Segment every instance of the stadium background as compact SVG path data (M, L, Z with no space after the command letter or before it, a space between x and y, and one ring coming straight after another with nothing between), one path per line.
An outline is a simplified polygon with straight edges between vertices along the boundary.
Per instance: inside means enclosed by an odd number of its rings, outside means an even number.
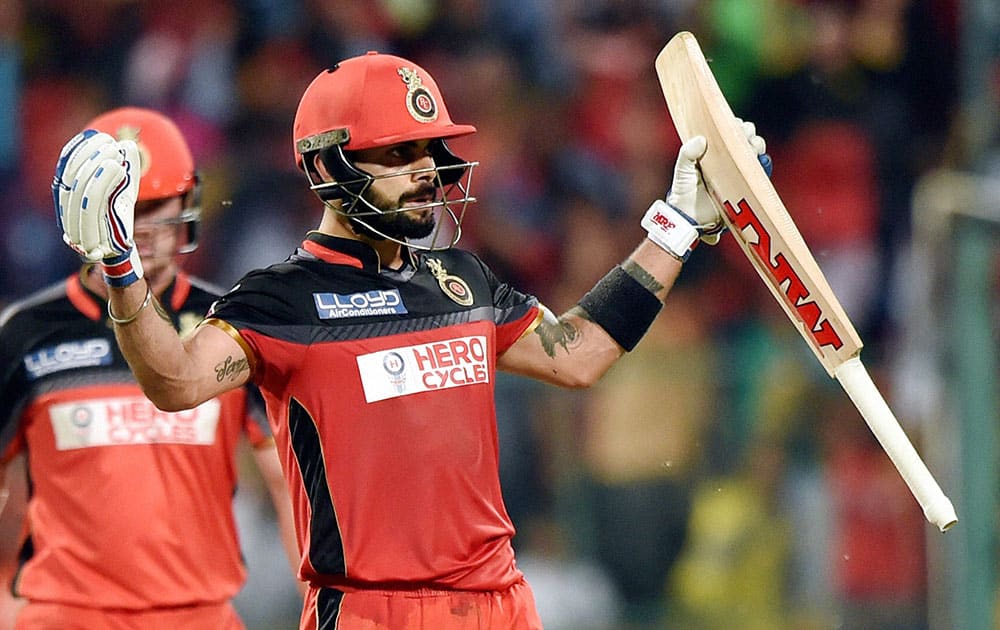
M776 164L774 182L866 343L865 362L957 509L961 522L944 536L930 526L841 389L826 376L731 242L697 251L649 337L592 392L562 392L507 376L497 378L503 480L520 558L549 629L684 628L997 628L998 404L997 399L1000 40L1000 7L992 0L181 0L161 3L121 0L0 0L0 305L73 272L77 264L56 230L48 187L60 145L97 112L126 103L156 107L175 118L192 144L203 180L203 247L186 261L187 270L226 286L248 269L285 258L321 213L292 159L291 123L301 91L319 70L346 56L376 50L409 56L436 75L455 120L475 124L480 133L451 143L458 154L479 161L463 245L479 253L504 277L559 312L569 306L642 237L638 219L652 199L664 194L678 143L656 82L651 60L673 32L684 29L696 33L736 114L757 123ZM251 578L237 602L252 630L293 628L298 607L262 488L250 476L235 499ZM5 519L0 540L8 557L17 534Z

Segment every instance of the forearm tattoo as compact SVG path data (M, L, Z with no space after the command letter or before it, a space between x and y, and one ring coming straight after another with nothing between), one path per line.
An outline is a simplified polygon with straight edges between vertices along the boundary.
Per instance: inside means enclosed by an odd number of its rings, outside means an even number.
M631 277L639 283L651 293L656 296L659 292L666 287L659 282L648 272L634 261L629 259L621 264L622 269Z
M231 381L235 381L239 374L249 370L249 364L246 358L236 359L232 356L228 356L226 359L215 367L217 382L222 382L227 379Z
M574 347L578 346L582 339L582 331L572 322L565 318L570 314L590 321L589 315L581 308L574 306L568 312L553 323L544 320L534 331L538 336L547 355L551 357L555 357L557 347L561 347L568 353Z

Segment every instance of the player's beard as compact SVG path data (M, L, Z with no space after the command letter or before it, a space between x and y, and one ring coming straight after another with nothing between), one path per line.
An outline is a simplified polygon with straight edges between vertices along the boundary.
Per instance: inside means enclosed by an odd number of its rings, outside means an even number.
M419 239L429 236L433 230L436 222L434 210L426 209L410 211L400 210L407 201L411 199L426 196L429 192L433 192L437 189L429 184L416 192L404 195L395 200L390 199L377 191L370 189L364 194L364 199L370 204L379 210L381 214L368 215L358 218L372 231L396 240Z

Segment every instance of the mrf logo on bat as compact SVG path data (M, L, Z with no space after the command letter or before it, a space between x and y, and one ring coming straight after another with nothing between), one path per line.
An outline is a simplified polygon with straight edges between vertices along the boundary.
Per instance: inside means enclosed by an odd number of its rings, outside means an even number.
M735 206L728 200L723 202L723 206L734 227L742 232L749 228L753 230L756 239L748 237L746 241L750 249L767 269L778 287L783 287L782 291L791 306L807 326L812 337L819 347L830 346L838 350L843 346L843 341L815 301L810 299L810 292L795 269L791 265L784 253L772 251L773 239L750 205L745 199L741 199Z

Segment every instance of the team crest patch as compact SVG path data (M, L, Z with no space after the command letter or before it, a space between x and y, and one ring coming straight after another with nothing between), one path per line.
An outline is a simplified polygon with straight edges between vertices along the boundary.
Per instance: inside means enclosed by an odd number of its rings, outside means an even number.
M438 115L438 110L435 99L429 90L422 85L422 80L414 69L401 67L396 70L407 87L406 103L407 109L413 118L419 122L427 123L435 121Z
M440 288L445 295L458 304L462 306L471 306L474 300L474 297L469 286L462 278L448 273L439 260L432 258L427 258L427 264L432 274L437 281Z

